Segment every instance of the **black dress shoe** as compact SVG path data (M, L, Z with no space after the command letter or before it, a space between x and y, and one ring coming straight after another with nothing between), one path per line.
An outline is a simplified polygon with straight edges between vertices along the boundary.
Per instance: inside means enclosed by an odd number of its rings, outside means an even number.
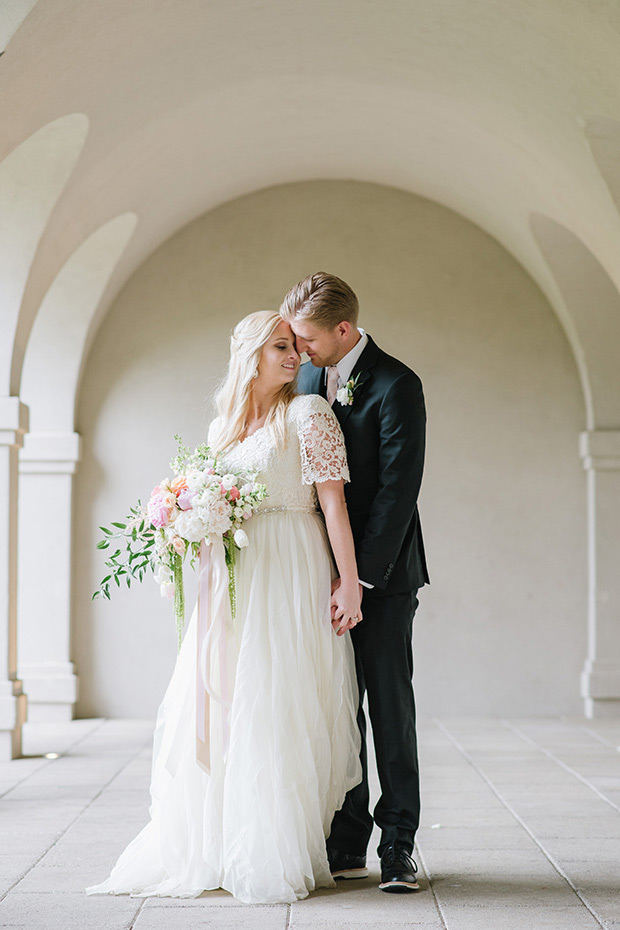
M417 865L405 848L399 844L391 844L385 848L381 856L381 882L378 887L385 892L402 893L418 890L419 886L416 877Z
M334 879L356 879L368 877L368 870L366 867L366 856L355 856L332 849L327 851L331 874Z

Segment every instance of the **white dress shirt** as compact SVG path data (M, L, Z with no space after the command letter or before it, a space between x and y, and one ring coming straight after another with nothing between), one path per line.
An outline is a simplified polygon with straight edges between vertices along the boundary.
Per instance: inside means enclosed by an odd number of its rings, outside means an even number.
M347 383L356 364L363 351L368 343L368 337L364 330L358 327L361 337L352 349L337 363L337 367L339 375L337 389L339 389ZM360 584L367 588L371 589L375 586L358 578ZM328 370L327 366L324 370L325 383L327 383L327 374Z
M355 345L336 365L339 375L337 390L345 385L350 378L353 370L360 356L368 343L368 337L364 330L358 327L361 337ZM327 377L328 367L324 368L324 375L325 383L327 383Z

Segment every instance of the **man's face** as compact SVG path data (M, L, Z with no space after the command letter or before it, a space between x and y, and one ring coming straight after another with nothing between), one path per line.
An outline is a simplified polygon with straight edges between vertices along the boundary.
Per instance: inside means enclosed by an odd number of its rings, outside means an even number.
M296 346L299 353L306 352L312 364L316 367L324 367L336 364L346 353L345 344L351 329L350 323L340 323L333 329L322 329L306 321L292 321L290 325L296 339Z

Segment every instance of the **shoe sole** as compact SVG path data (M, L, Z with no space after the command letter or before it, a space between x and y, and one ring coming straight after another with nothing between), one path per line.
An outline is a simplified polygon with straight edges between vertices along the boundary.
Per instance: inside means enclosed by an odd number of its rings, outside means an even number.
M361 879L369 877L369 873L367 868L359 868L357 869L352 869L336 871L331 873L334 879Z
M389 893L405 893L419 890L419 883L396 882L379 883L379 889Z

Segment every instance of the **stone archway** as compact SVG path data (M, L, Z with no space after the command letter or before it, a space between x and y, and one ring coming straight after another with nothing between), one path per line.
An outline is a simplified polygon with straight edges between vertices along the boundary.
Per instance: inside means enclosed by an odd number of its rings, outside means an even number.
M582 675L582 694L588 716L617 716L620 709L620 629L618 625L618 612L620 608L620 574L618 570L618 527L620 523L620 392L618 388L618 369L620 354L620 294L605 269L579 238L561 224L545 216L535 215L531 218L532 232L553 275L576 331L582 355L580 367L586 378L585 390L587 418L587 430L581 433L580 450L588 482L588 653Z
M80 453L79 436L75 431L75 402L84 359L97 327L101 296L138 222L134 213L114 218L90 236L61 269L45 297L33 325L24 360L21 395L30 412L30 429L20 453L18 579L18 673L28 697L29 721L71 719L77 692L77 680L71 660L70 636L71 616L72 480ZM42 525L40 515L43 511L48 516ZM41 560L41 550L48 554Z
M0 298L3 306L0 321L0 481L3 491L2 508L6 517L0 521L0 721L0 758L10 758L21 753L21 727L26 711L26 701L17 673L17 534L18 450L28 427L27 408L13 392L15 387L12 376L15 353L15 335L18 327L22 298L39 242L52 212L83 148L88 128L88 120L83 114L75 113L50 122L23 142L8 155L0 165L0 210L4 218L0 235Z

